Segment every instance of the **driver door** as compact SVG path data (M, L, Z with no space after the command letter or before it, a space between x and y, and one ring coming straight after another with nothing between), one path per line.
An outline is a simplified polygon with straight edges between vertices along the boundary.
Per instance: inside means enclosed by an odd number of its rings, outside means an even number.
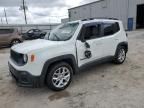
M102 34L101 29L102 31L101 27L101 23L89 23L91 24L87 24L83 25L80 35L76 43L77 51L78 64L79 66L80 67L85 64L92 62L98 59L103 57L104 56L103 53L103 43L100 37L101 37ZM87 57L86 53L88 50L89 54L91 53L90 57Z

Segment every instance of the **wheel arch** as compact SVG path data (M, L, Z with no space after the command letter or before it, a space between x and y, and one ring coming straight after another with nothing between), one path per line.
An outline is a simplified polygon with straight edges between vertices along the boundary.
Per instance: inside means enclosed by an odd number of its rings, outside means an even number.
M127 54L128 50L128 42L120 42L117 46L115 54L117 53L119 47L121 46L125 47L126 51Z
M78 68L75 57L73 56L75 55L69 54L68 55L64 55L60 56L50 59L47 60L44 65L42 71L40 79L42 84L46 83L45 82L46 76L49 70L52 65L60 62L66 62L67 63L72 67L74 74L77 72L78 72Z
M22 40L18 38L14 38L12 39L11 39L9 44L12 45L12 42L16 40L18 40L21 44Z
M22 42L21 39L17 38L13 38L12 40L11 38L11 43L15 40L17 40L21 42Z

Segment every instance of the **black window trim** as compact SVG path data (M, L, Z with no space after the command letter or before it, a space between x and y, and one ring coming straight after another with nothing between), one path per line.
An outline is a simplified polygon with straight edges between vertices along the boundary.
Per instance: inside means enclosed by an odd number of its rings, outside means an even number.
M94 25L99 24L101 26L100 31L100 36L96 38L88 39L87 42L89 40L97 39L102 38L102 34L103 36L102 31L102 22L93 22L89 23L83 24L80 30L79 34L77 38L77 40L82 40L80 41L85 42L87 40L84 39L84 35L82 34L86 33L82 31L86 31L82 29L85 29L86 26Z
M120 26L118 22L103 22L101 26L102 28L102 36L100 37L108 37L117 33L120 31ZM104 35L104 24L112 24L113 23L117 23L118 24L118 28L119 30L110 35Z

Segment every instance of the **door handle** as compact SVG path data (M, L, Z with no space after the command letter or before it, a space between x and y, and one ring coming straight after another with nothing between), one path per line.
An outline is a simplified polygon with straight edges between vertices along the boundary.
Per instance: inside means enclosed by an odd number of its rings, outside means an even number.
M114 40L118 40L120 39L116 39Z

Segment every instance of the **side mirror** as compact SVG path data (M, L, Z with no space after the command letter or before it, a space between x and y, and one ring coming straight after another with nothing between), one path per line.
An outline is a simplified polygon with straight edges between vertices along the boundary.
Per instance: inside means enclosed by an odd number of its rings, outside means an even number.
M83 38L82 37L81 42L83 42L84 43L86 48L90 48L90 46L88 42L85 42L87 41Z
M85 43L87 41L82 37L80 38L81 42Z
M85 46L86 48L90 48L89 42L88 44L85 40Z

